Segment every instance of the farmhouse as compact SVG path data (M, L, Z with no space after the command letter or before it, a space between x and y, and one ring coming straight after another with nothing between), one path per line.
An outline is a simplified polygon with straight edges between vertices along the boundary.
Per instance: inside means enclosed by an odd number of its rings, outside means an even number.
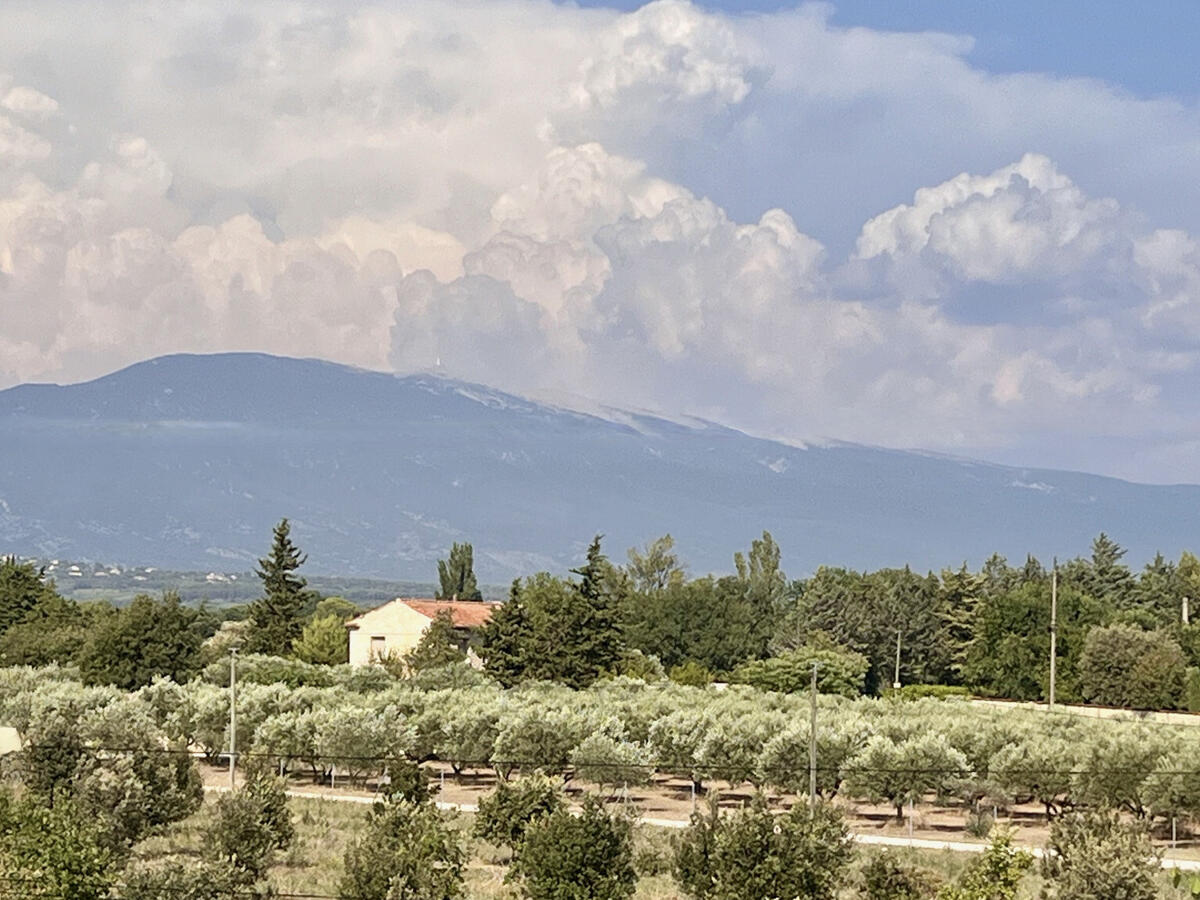
M351 665L366 665L390 655L399 656L416 647L422 635L440 610L449 610L454 627L463 649L467 647L472 632L483 626L489 620L495 604L483 602L398 598L346 622L349 638L349 661Z

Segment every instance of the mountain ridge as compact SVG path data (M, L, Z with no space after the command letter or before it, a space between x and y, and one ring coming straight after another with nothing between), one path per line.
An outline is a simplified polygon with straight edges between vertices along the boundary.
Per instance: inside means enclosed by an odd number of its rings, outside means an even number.
M789 571L798 575L822 564L867 567L911 564L923 569L980 560L992 552L1067 556L1085 552L1091 537L1104 529L1130 549L1130 562L1200 544L1200 486L1149 485L1064 470L1025 468L931 453L826 441L798 444L758 437L711 421L594 406L598 415L432 374L402 376L317 360L237 353L160 357L75 385L26 384L0 391L0 427L8 438L0 448L0 551L203 569L253 561L266 551L272 523L287 514L315 572L424 579L453 540L474 542L481 578L500 581L543 567L561 571L576 563L593 533L604 533L611 557L669 531L694 571L728 571L733 552L768 528L780 542Z

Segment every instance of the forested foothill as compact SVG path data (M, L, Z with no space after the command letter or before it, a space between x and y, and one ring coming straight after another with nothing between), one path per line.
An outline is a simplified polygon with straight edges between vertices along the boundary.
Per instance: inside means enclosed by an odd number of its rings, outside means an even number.
M1091 717L979 702L968 695L1042 701L1047 689L1052 572L1032 557L1017 568L998 558L937 573L821 569L805 580L788 580L769 533L734 557L732 575L691 577L666 536L612 564L597 537L568 577L538 573L516 581L473 645L483 667L469 665L446 619L434 621L414 651L378 666L347 666L344 624L355 605L313 591L300 573L306 558L282 520L258 569L260 597L228 620L182 605L176 596L140 597L124 607L66 601L38 568L11 558L0 564L0 724L16 730L20 746L0 759L0 887L77 900L179 896L205 900L247 896L373 898L529 897L858 898L1150 898L1193 889L1182 875L1174 888L1158 868L1167 841L1191 841L1200 813L1200 727ZM1193 703L1200 640L1183 613L1200 580L1200 563L1190 554L1131 573L1117 544L1101 534L1089 555L1057 566L1057 698L1165 710ZM916 827L989 843L985 852L958 864L855 847L852 831ZM287 789L375 795L374 807L347 812L335 836L318 802L288 798ZM477 597L469 545L457 545L441 568L441 593ZM637 818L661 808L691 821L666 838ZM237 788L203 802L204 789L223 785L236 746ZM478 804L475 815L439 810L437 799ZM237 649L236 733L231 732L231 662ZM1018 844L1033 840L1047 849L1040 863Z

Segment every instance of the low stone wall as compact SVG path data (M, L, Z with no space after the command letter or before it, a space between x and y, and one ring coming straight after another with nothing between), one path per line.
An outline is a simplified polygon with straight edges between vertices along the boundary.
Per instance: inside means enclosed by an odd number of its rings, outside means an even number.
M1064 715L1075 715L1095 718L1177 725L1200 726L1200 714L1196 713L1175 711L1139 711L1098 706L1056 704L1050 711L1045 703L982 699L975 698L969 701L978 706L1032 710Z

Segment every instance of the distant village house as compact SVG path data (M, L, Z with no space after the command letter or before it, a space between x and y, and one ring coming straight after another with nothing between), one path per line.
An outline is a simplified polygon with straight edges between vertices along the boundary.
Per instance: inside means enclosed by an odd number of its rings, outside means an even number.
M389 656L399 657L416 647L425 631L440 610L449 610L460 648L466 651L471 641L471 635L489 621L495 604L475 601L450 601L408 598L398 598L346 622L349 639L349 663L358 666L367 665Z

